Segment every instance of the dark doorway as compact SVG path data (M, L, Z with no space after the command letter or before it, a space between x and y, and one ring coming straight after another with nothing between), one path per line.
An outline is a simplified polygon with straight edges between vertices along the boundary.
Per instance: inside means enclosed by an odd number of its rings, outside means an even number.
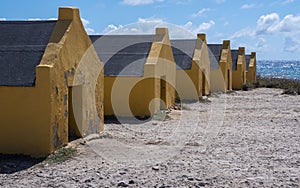
M207 81L206 76L204 72L202 72L202 94L205 95L206 93L206 83Z
M166 109L166 84L167 86L166 81L166 76L162 76L160 80L160 99L162 100L160 106L161 109Z
M230 76L230 70L227 70L227 90L230 90L231 89L230 86L231 81Z
M68 113L69 111L68 118L68 129L69 141L75 140L82 137L80 130L81 130L83 113L82 112L82 86L74 86L68 88Z

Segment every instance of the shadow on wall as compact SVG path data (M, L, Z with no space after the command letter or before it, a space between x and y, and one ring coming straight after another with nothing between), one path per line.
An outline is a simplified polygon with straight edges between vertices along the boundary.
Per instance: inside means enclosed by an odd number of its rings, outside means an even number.
M22 155L8 155L0 154L0 174L11 174L24 170L28 169L44 161L47 158L33 158L28 156Z

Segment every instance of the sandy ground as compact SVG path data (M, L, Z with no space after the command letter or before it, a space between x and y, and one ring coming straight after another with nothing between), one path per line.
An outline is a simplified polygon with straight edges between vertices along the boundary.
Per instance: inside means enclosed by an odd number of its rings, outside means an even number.
M0 187L137 187L287 187L300 187L300 96L281 95L281 90L261 88L245 92L240 91L229 94L220 94L209 97L210 102L202 102L183 105L184 110L180 111L174 110L168 114L169 118L164 121L154 120L146 122L139 122L118 124L113 122L106 124L106 133L100 136L93 135L84 141L80 140L72 144L77 144L78 152L77 156L65 162L57 164L46 164L26 159L16 162L1 163L0 182Z

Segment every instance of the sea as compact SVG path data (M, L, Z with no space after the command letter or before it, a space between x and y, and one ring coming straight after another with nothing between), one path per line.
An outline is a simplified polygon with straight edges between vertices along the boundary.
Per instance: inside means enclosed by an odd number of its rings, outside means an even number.
M269 77L283 78L294 79L300 80L300 61L274 60L260 60L262 61L257 61L257 75Z

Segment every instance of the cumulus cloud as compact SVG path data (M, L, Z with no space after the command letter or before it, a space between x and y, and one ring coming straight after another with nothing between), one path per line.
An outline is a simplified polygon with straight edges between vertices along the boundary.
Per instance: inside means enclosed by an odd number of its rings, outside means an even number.
M209 8L204 8L200 10L196 13L194 13L190 16L193 17L200 17L205 15L205 13L211 11L211 9Z
M124 0L120 3L123 4L132 6L143 5L152 4L156 2L162 2L165 0Z
M281 20L278 14L276 13L271 13L273 14L264 15L260 17L257 23L257 32L256 32L258 35L263 34L272 34L280 32L292 34L295 34L300 32L300 16L295 16L291 14L287 15Z
M4 18L0 18L0 21L6 21L8 19Z
M280 18L278 14L276 13L270 13L272 14L262 15L257 22L257 29L256 33L259 34L263 34L270 33L274 32L277 25L280 21Z
M255 7L255 4L245 4L241 6L241 9L250 9Z
M296 16L289 14L291 15L287 15L275 26L274 30L276 31L285 32L295 33L293 32L299 32L300 28L300 16Z
M259 36L276 34L283 33L290 35L295 35L300 33L300 16L290 15L292 14L286 15L282 20L277 13L272 13L270 14L262 15L258 20L255 28L251 28L251 27L244 28L236 32L232 35L232 38L238 38L247 36L252 37Z

